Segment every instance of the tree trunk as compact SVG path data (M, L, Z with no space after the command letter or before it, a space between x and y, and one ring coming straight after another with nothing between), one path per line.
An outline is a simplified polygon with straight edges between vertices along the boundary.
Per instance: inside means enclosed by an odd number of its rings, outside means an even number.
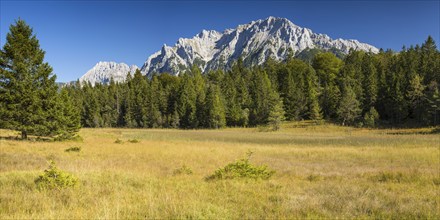
M27 131L26 130L22 130L21 134L21 138L24 140L28 139L27 138Z

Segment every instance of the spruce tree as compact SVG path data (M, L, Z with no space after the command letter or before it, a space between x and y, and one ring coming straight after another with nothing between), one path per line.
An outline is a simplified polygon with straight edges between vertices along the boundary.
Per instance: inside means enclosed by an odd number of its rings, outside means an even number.
M369 111L370 108L375 106L377 99L378 92L377 71L372 59L370 56L365 56L363 62L362 70L364 75L362 84L363 86L363 111L365 112Z
M75 106L74 102L72 98L68 93L67 88L63 88L60 93L58 98L57 105L58 114L54 114L58 117L56 118L57 124L56 122L57 130L57 139L59 140L70 139L75 136L75 135L79 130L81 126L80 119L80 114L78 110Z
M151 83L150 88L149 95L148 99L149 101L146 113L148 119L149 127L155 128L160 127L163 125L162 115L160 111L161 95L160 83L157 77L158 76L153 76L152 80L149 82Z
M286 64L279 68L278 76L280 96L283 98L284 107L286 112L286 116L288 120L299 120L303 119L306 115L307 109L307 98L304 92L305 88L305 81L304 77L308 74L306 72L309 68L309 66L303 62L299 60L293 58L288 60Z
M419 75L415 74L409 81L409 85L407 91L406 97L408 101L409 106L409 111L411 115L417 122L421 122L421 118L423 113L427 109L424 109L423 103L425 100L424 92L425 86L422 84L423 80Z
M20 131L22 139L27 139L27 135L48 136L55 136L60 134L75 133L76 129L63 130L65 126L58 126L61 122L58 120L68 117L63 115L57 103L58 99L58 87L55 83L56 76L52 74L52 69L48 63L44 62L44 57L45 53L40 47L39 42L32 30L23 20L19 19L16 23L10 26L10 31L6 37L6 42L0 53L0 127Z
M84 100L82 112L81 123L84 127L100 127L101 123L99 111L100 107L98 101L96 93L96 89L94 89L90 83L85 83L83 86L82 91L83 89L83 94L86 98Z
M430 125L440 125L440 95L438 83L434 81L432 81L427 87L427 89L425 89L425 97L426 97L425 101L423 105L424 111L422 115L422 119L425 124Z
M181 128L195 128L196 114L196 104L197 96L193 80L189 73L186 73L181 75L182 79L178 93L179 95L177 102L177 111L179 114L179 124Z
M350 85L345 85L343 91L342 96L337 112L338 117L342 125L352 125L359 116L361 112L360 105L359 101L357 100L356 95Z
M224 77L222 84L222 93L225 98L225 112L226 122L228 126L247 126L248 118L248 111L244 108L242 96L246 96L247 97L247 91L243 86L243 90L236 88L242 81L240 76L234 76L232 72L228 72ZM245 95L242 94L241 91L245 91L246 93ZM236 79L240 79L237 83Z
M201 70L195 65L193 65L191 69L191 74L194 85L194 87L196 95L196 116L193 120L193 127L202 127L206 126L207 120L207 116L204 114L206 113L205 109L206 87L206 82L203 76L202 75Z
M364 125L368 127L374 127L379 119L379 114L374 107L371 107L369 111L365 113L364 118Z
M342 61L335 56L334 54L330 53L319 53L314 57L313 62L313 67L316 72L318 79L319 85L321 89L320 96L320 104L322 107L325 118L333 118L336 114L337 108L340 98L340 91L337 85L337 77L340 70L342 66Z
M148 127L147 107L151 100L148 99L148 95L150 91L149 85L146 78L142 75L139 69L137 69L131 82L129 87L131 96L132 112L133 118L135 122L135 127Z
M121 110L121 105L120 107L121 101L120 86L114 81L113 76L110 81L110 83L108 87L108 96L106 100L106 105L110 106L109 117L110 123L108 124L112 127L117 127L118 125L118 118L120 114Z
M308 70L305 75L306 80L305 85L305 92L307 99L307 118L311 120L318 120L322 119L321 110L318 99L318 86L316 74L312 68L308 68Z
M284 121L285 117L284 118L285 111L284 113L283 105L282 101L279 96L278 93L274 92L272 94L272 102L268 118L268 125L271 126L272 130L275 131L279 130L281 125L281 122Z
M132 77L130 73L127 73L126 80L122 87L123 96L123 100L121 104L121 112L118 120L120 125L131 128L131 127L135 127L134 114L134 106L134 93L132 83L133 78Z
M256 68L252 73L252 80L250 84L249 91L251 103L250 107L249 124L252 125L267 124L270 110L271 106L271 96L274 91L271 86L271 83L266 73L260 69Z
M427 84L431 82L431 81L435 81L440 82L440 53L437 49L437 47L434 40L431 36L428 36L427 40L423 43L420 49L421 50L421 54L419 71L424 79L425 84Z
M207 119L206 126L206 127L211 128L216 128L216 129L224 127L226 125L225 112L224 106L223 99L221 96L220 90L218 86L213 84L212 84L208 86L208 89L206 97L206 107L205 105Z

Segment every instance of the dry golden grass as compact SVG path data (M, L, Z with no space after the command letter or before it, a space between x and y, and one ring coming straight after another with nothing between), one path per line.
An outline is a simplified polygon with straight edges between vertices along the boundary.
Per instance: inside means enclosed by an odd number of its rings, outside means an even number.
M218 219L265 218L422 218L440 219L440 134L430 134L432 129L380 130L359 129L335 126L330 124L317 125L307 122L284 124L280 132L260 132L255 128L230 128L222 130L112 129L82 129L80 133L84 141L70 142L36 142L0 139L0 219L61 218L212 218ZM245 156L248 149L255 152L251 160L254 164L266 164L277 173L269 180L237 180L207 181L203 178L213 173L216 169ZM33 180L48 166L47 160L54 160L60 168L78 177L80 181L79 186L73 189L38 191ZM191 169L193 174L176 175L174 171L184 165ZM65 152L66 148L75 146L81 147L81 152ZM11 131L0 130L2 137L14 135ZM136 138L139 143L129 143ZM118 138L124 142L115 143Z

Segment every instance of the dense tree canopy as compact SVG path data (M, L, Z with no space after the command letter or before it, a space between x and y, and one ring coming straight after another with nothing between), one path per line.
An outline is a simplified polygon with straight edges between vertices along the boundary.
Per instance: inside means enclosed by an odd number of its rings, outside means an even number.
M68 90L82 115L82 125L90 127L163 127L196 128L219 128L225 126L254 126L270 124L277 130L281 120L315 120L326 119L346 125L366 126L371 127L380 126L409 125L420 126L440 124L440 100L439 96L440 68L440 54L431 36L422 45L405 49L398 53L382 50L377 54L359 51L352 51L342 59L328 52L314 52L313 56L305 61L291 57L281 63L270 59L262 66L246 68L240 58L228 71L217 70L204 74L195 66L175 77L167 74L155 75L149 80L138 72L132 76L128 75L126 82L95 86L74 84Z

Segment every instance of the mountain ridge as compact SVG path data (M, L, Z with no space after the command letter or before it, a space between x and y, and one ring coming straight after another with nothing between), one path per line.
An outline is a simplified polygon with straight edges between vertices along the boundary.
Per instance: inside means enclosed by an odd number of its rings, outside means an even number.
M87 81L93 84L98 82L103 83L109 83L112 76L116 82L123 82L128 72L133 73L138 68L143 75L151 77L153 73L168 73L174 75L178 75L188 69L193 65L196 65L204 72L217 69L228 69L239 57L243 58L245 64L252 66L262 64L270 57L277 61L281 61L287 58L291 52L295 57L307 49L321 49L324 51L337 51L343 54L348 54L351 49L377 53L379 50L374 46L351 39L346 40L341 38L333 39L325 34L314 33L310 29L301 27L284 18L274 17L271 16L265 19L261 19L244 24L239 25L234 29L226 29L222 32L214 30L203 30L191 38L179 38L173 46L163 45L161 49L148 57L140 69L135 65L129 66L125 63L105 62L100 62L91 69L79 79L81 83Z
M176 75L195 64L205 71L220 68L224 69L230 67L232 63L240 57L247 61L252 65L261 65L269 56L279 61L285 59L288 55L289 49L296 55L307 48L318 48L327 50L333 48L335 48L347 54L350 49L370 51L377 54L378 49L374 46L351 39L345 40L340 38L333 40L328 35L313 33L310 29L301 27L296 25L286 18L277 18L272 16L265 19L261 19L245 24L239 25L234 29L227 29L222 32L203 30L192 38L179 38L175 45L171 47L166 45L147 59L141 69L142 74L149 76L153 73L160 73L167 72L171 74Z

